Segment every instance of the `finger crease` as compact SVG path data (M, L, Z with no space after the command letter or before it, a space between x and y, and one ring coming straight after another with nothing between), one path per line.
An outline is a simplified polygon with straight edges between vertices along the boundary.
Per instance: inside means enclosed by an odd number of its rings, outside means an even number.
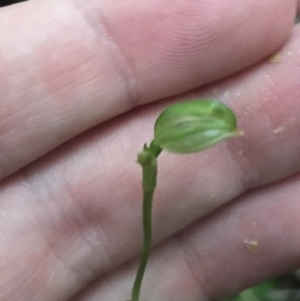
M86 3L83 5L88 5L93 6L87 11L82 6L78 0L73 2L74 4L87 23L90 29L95 33L96 37L99 37L99 44L101 46L100 39L105 38L110 46L110 54L108 55L118 74L125 88L125 93L127 96L127 102L130 109L137 106L139 102L138 87L136 78L134 75L132 68L125 55L121 48L113 37L109 32L108 27L108 23L102 13L96 15L95 11L96 11L95 7L91 4ZM102 30L103 34L101 36L99 33L99 26ZM94 19L98 21L100 18L100 22L95 22Z

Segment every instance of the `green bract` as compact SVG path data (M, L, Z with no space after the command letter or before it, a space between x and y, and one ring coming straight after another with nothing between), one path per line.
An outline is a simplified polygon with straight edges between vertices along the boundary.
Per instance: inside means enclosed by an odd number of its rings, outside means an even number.
M239 135L240 133L237 128L237 120L232 110L225 105L217 101L210 99L188 101L181 103L173 104L162 112L156 121L154 135L154 143L158 145L162 148L171 152L176 153L185 154L197 152L205 149L229 137Z

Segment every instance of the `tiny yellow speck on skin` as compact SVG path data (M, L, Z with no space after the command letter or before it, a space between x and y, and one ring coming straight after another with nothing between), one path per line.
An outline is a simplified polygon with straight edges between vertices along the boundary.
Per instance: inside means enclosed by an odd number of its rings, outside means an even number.
M200 246L199 245L196 249L196 251L199 256L199 257L203 257L204 256L204 252L202 247Z
M276 134L277 134L285 130L286 126L284 125L282 125L278 127L273 130L273 133Z
M257 252L258 248L259 245L257 240L245 240L244 243L248 249L250 251L254 253Z
M246 133L242 130L238 128L237 131L237 135L240 136L244 136L245 134Z
M276 64L281 62L281 55L280 53L276 53L274 54L269 58L269 62L273 64Z

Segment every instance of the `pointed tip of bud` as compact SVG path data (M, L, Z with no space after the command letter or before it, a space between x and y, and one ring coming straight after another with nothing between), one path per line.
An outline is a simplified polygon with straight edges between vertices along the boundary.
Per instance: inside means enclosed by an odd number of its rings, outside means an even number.
M237 128L236 132L237 136L244 136L245 134L246 133L242 130L238 128Z

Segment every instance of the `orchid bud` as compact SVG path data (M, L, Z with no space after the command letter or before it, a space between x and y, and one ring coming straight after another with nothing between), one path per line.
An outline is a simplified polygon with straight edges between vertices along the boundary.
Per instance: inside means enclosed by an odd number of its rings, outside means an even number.
M215 100L208 99L196 100L173 104L162 112L156 121L154 133L154 143L164 149L174 153L187 154L197 152L205 149L229 137L241 135L243 132L237 129L237 121L234 112L224 104Z

